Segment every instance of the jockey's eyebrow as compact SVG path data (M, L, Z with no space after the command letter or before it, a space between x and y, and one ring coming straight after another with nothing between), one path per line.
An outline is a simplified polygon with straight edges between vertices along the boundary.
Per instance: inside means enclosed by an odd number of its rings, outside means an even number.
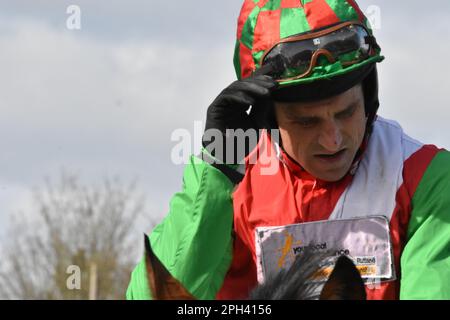
M307 115L305 116L297 114L288 108L286 110L286 117L291 120L302 121L312 122L316 122L322 119L323 118L317 115L310 115L312 116ZM350 116L357 108L360 102L356 101L352 101L346 108L335 113L334 114L334 118L344 117L348 115ZM310 107L313 108L315 107Z

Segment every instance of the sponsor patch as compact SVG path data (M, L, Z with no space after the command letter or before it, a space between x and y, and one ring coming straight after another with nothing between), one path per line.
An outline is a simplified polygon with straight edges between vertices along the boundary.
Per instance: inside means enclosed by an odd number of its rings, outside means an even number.
M316 252L330 251L336 258L341 255L345 255L352 259L364 280L368 283L378 281L382 282L396 280L393 262L393 255L389 229L389 222L385 216L370 216L370 217L323 221L270 227L256 227L256 246L258 281L261 284L267 276L276 274L281 270L286 270L291 266L297 256L305 251ZM315 279L326 280L335 265L333 261L319 271Z

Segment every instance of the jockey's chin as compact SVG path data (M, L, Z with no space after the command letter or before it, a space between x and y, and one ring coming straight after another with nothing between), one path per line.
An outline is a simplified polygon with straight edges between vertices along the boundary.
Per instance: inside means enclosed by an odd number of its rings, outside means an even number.
M367 120L365 113L363 87L359 84L339 95L319 101L286 103L275 102L275 112L283 148L288 155L308 172L315 177L321 180L332 182L342 179L349 171L354 161L357 152L361 145L364 138Z

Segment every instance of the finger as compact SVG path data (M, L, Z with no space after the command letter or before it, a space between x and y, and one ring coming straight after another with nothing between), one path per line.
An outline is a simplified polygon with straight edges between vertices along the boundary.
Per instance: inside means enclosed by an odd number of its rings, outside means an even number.
M241 82L237 82L228 88L227 93L228 94L235 94L238 92L243 92L249 95L249 96L261 98L270 96L270 90L271 89L267 88L271 86L266 83L262 82L248 81L239 81Z
M276 81L271 77L267 75L263 75L259 76L247 78L246 80L243 81L248 81L257 83L269 89L273 89L279 86L279 83Z
M240 109L245 109L252 105L256 103L256 98L253 96L243 91L235 91L237 92L222 95L221 99L222 101L221 105L227 106L235 106Z

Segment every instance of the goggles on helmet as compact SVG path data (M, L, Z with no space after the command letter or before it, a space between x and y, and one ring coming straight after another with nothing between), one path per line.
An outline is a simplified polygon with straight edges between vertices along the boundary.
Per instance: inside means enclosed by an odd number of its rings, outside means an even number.
M266 51L262 58L260 63L261 69L259 73L263 72L271 76L279 82L299 79L304 78L310 75L315 67L320 56L325 56L331 64L339 61L344 66L352 65L363 61L376 54L375 49L379 49L375 39L361 22L354 21L341 23L326 29L310 33L298 35L283 39Z

